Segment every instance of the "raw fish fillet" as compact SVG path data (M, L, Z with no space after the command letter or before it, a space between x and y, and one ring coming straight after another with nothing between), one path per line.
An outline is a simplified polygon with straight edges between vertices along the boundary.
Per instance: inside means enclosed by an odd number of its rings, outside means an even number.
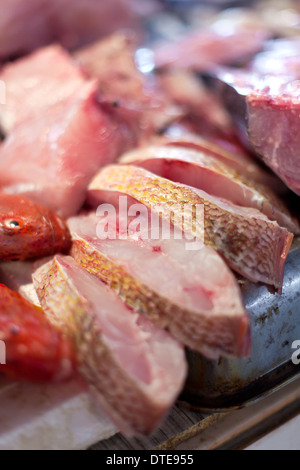
M46 313L53 323L61 327L76 344L80 372L90 386L91 390L122 432L128 435L147 434L154 431L174 404L184 384L187 368L183 347L167 333L153 325L149 320L127 308L116 294L96 278L81 268L72 258L59 256L36 272L33 278L42 305Z
M148 224L148 217L138 219L141 226L139 233L132 232L127 220L122 215L118 220L118 237L113 231L113 219L108 238L99 238L99 230L104 229L107 222L92 213L88 215L76 217L69 220L70 229L73 233L73 243L72 256L89 272L96 275L113 288L130 307L147 316L159 326L166 328L176 338L190 348L203 354L212 359L217 359L221 356L232 357L244 357L250 355L250 321L242 302L240 290L234 277L220 256L213 250L205 245L195 250L190 250L186 241L182 237L177 239L174 234L168 239L159 234L151 237L153 225Z
M0 148L0 185L3 192L22 194L26 195L64 217L76 214L84 202L89 182L101 167L112 162L126 149L132 148L131 134L124 123L119 123L115 121L109 109L103 109L96 99L97 84L92 82L85 84L76 100L49 108L47 112L36 118L18 125L5 141Z
M259 183L269 185L272 187L277 187L280 180L268 173L243 149L239 143L233 142L226 139L216 139L208 138L188 132L180 126L171 126L167 131L165 136L154 139L154 143L193 149L198 151L207 153L229 166L235 171L240 174Z
M0 78L5 84L6 88L6 103L0 106L0 110L1 128L5 133L9 133L18 124L28 119L39 117L43 114L51 107L71 99L75 100L87 80L85 75L74 61L71 56L58 45L54 45L42 49L24 58L12 63L7 64L1 71Z
M292 77L287 66L287 75L263 75L256 73L231 69L218 71L218 78L225 85L221 90L225 104L232 113L241 132L241 137L263 160L284 182L291 190L300 196L300 161L298 153L300 142L299 122L300 102L300 86L297 74Z
M111 165L99 172L90 185L88 193L89 200L93 205L97 205L103 201L117 205L121 194L126 195L156 211L164 218L168 218L175 227L183 228L182 215L182 208L187 205L192 208L192 216L184 221L184 231L194 236L197 230L196 210L197 206L204 208L204 221L205 243L220 253L232 269L254 282L262 282L274 286L281 292L283 280L285 263L293 240L293 235L276 223L271 221L257 210L239 207L227 201L209 195L202 191L167 180L145 170L132 166L123 166Z
M1 0L0 31L0 60L6 59L10 56L14 56L26 53L40 46L50 43L53 39L53 33L48 25L49 20L48 15L48 10L49 0L31 0L27 1L21 0Z
M294 233L300 233L299 223L293 218L285 204L267 186L261 185L247 177L240 175L227 165L208 153L172 146L164 147L152 146L130 152L121 158L120 163L138 166L170 180L200 189L213 196L228 200L237 205L257 209L270 219Z

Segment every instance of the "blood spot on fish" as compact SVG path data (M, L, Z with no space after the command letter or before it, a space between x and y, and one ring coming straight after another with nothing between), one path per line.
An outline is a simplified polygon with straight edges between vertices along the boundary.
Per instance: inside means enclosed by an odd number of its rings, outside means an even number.
M152 251L155 253L161 253L162 251L162 250L160 246L156 246L152 248Z

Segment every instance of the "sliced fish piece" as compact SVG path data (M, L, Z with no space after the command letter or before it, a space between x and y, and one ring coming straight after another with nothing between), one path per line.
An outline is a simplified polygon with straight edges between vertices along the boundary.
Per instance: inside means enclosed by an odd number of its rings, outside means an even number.
M167 180L137 167L111 165L100 171L89 186L89 200L92 204L96 205L104 201L118 206L121 195L126 195L159 213L161 217L166 218L176 227L182 229L183 225L182 216L184 206L191 207L192 215L184 221L184 231L191 236L198 237L197 214L197 208L202 207L204 211L204 242L220 253L232 269L243 276L254 282L262 282L273 286L281 292L282 288L285 262L293 240L293 235L276 223L271 221L257 210L234 205L228 201L211 196L202 191Z
M247 99L248 107L248 125L249 139L253 147L259 155L261 155L264 161L285 183L288 187L298 195L300 195L300 160L299 156L300 134L299 129L300 95L300 85L298 80L289 83L282 87L278 94L273 96L267 92L258 93L254 92L249 95Z
M76 344L80 371L100 403L120 429L125 435L148 434L155 429L172 407L183 387L187 372L184 348L167 333L157 327L144 317L127 308L116 294L96 278L80 267L72 258L59 256L41 268L32 277L44 310L53 323L63 329Z
M6 133L11 132L14 127L20 123L35 117L39 117L51 107L67 101L71 99L75 100L77 95L87 80L85 75L72 58L60 45L53 45L44 48L24 58L8 64L3 67L0 74L0 80L5 83L5 103L0 105L0 120L2 130Z
M96 101L97 83L86 83L74 101L49 108L47 112L35 119L28 120L18 125L5 141L0 148L0 185L4 192L26 195L48 208L65 217L76 214L83 204L85 199L87 186L92 178L103 165L113 162L125 149L129 150L134 145L130 138L130 134L124 123L115 122L109 111L102 108Z
M133 133L137 135L137 139L147 139L154 134L180 118L185 112L169 96L161 86L161 80L153 74L143 74L137 66L137 57L142 57L144 53L144 48L137 49L137 39L132 33L119 32L77 51L75 57L90 77L97 79L99 88L98 95L99 101L114 103L114 113L121 121L125 121Z
M124 28L132 28L140 31L141 19L156 11L159 4L154 0L114 0L107 2L99 0L29 0L25 2L21 0L1 0L0 37L0 60L7 59L12 56L23 55L41 46L56 41L69 48L74 48L110 34L117 30Z
M154 140L155 144L171 146L176 146L193 149L202 152L208 153L240 174L257 182L278 188L278 184L281 181L263 169L254 158L245 151L238 142L233 142L227 139L209 139L202 136L187 132L184 128L173 126L168 129L165 136Z
M197 188L222 199L226 199L239 206L257 209L270 219L294 233L300 234L300 227L298 222L291 214L281 199L267 187L239 174L227 165L208 153L195 150L169 146L165 147L152 146L136 150L124 155L119 163L138 166L170 180Z
M261 157L266 165L274 171L277 175L291 190L300 196L300 161L298 151L300 142L299 129L300 89L296 64L293 71L295 75L291 75L292 68L286 64L286 74L264 74L256 72L243 71L232 69L218 71L218 78L223 85L220 89L225 104L234 117L241 134L241 139ZM266 61L266 67L270 67Z
M109 228L107 240L99 234L104 232L107 222L92 213L70 219L69 224L73 234L73 243L72 256L87 270L101 279L112 287L130 307L147 316L160 326L167 329L172 335L191 349L199 352L212 359L217 359L221 356L232 357L244 357L250 354L251 346L249 317L244 308L239 287L235 278L220 256L208 246L193 247L177 232L172 234L169 238L157 233L156 221L148 221L148 216L139 217L139 233L131 232L131 220L122 215L117 219L118 236L113 232L114 226L113 215L109 222Z

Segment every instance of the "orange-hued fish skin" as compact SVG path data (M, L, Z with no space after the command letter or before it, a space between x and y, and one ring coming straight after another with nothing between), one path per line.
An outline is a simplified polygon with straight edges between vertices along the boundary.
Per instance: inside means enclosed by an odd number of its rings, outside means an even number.
M70 249L71 243L71 238L69 230L64 221L53 212L23 196L0 193L0 261L10 261L32 259L48 256L61 252L66 252Z
M101 405L122 432L129 436L141 434L149 434L155 430L174 404L184 385L187 369L183 346L172 338L168 333L158 328L147 319L126 307L116 294L96 278L81 268L72 258L59 255L50 262L40 268L33 276L34 283L42 305L48 317L52 323L63 329L76 347L80 373Z
M82 267L112 287L129 307L143 314L160 327L166 328L172 336L189 348L200 353L210 359L216 360L222 357L240 358L249 356L251 352L251 342L250 319L244 307L239 287L234 276L221 257L213 250L205 245L195 251L187 250L186 241L180 238L179 232L173 233L168 240L162 234L153 239L150 234L154 226L148 227L147 218L140 217L141 229L138 234L130 232L130 224L120 215L117 220L120 239L111 231L107 240L99 239L97 235L99 229L104 228L107 221L101 221L94 213L71 218L68 222L73 235L73 245L71 254Z
M5 285L0 285L0 340L4 342L6 351L6 356L5 360L6 364L0 365L0 372L6 376L15 380L25 380L37 382L59 382L67 380L73 377L76 367L76 363L75 354L72 346L68 339L50 324L41 308L35 306L25 299L19 294L9 289Z
M296 234L300 233L299 223L293 216L282 200L265 184L260 184L234 170L228 165L207 152L203 151L168 145L170 146L151 146L135 150L126 154L121 158L120 162L144 168L160 176L204 191L213 196L228 200L239 206L257 209L273 221L277 221L279 225Z
M216 250L226 261L233 270L254 282L261 282L274 286L281 292L283 281L285 262L291 246L294 236L275 222L271 221L257 210L237 206L225 200L209 195L203 191L162 178L146 170L132 166L123 166L111 165L102 170L89 185L89 199L92 204L98 204L104 201L117 205L120 195L125 195L156 211L161 217L169 219L175 227L182 227L182 209L186 204L195 208L199 206L204 208L204 220L205 244ZM185 232L192 236L196 221L195 213L191 220L185 222Z

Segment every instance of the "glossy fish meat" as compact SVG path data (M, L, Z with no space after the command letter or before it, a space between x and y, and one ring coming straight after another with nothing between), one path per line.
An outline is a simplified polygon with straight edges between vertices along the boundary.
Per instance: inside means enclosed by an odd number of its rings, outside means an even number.
M131 134L124 123L115 122L111 113L112 105L108 110L100 106L96 98L97 84L87 82L73 100L51 107L39 116L25 121L18 125L3 143L0 149L0 184L3 192L25 195L57 213L61 216L66 217L76 214L84 202L88 183L95 174L103 165L113 162L125 149L129 150L135 145L130 138Z
M299 80L299 59L290 70L287 62L285 65L286 75L281 72L272 74L259 73L260 68L263 72L263 67L257 63L253 65L254 71L235 69L220 69L217 74L219 81L219 88L225 105L231 113L241 134L241 139L261 157L267 166L273 170L291 190L300 196L300 170L299 147L300 143L299 120L300 102L299 95L300 91ZM265 63L266 70L270 65L266 58ZM275 68L277 59L275 55Z
M201 205L204 209L204 221L205 243L220 253L232 269L253 282L262 282L274 286L281 292L283 280L285 262L291 246L294 236L275 222L271 221L265 216L255 209L243 208L194 188L169 181L137 167L111 165L100 171L89 186L89 200L95 206L104 201L114 204L118 204L120 195L126 195L160 213L162 217L170 219L174 226L182 228L182 210L178 211L177 206L183 208L186 204L195 208L192 217L186 220L184 228L186 233L194 236L196 224L196 207Z
M161 81L153 74L144 74L138 69L136 57L138 56L137 42L131 33L118 32L107 38L77 51L74 56L91 78L97 79L99 90L98 96L100 102L115 103L114 110L115 116L125 123L140 140L149 138L157 130L159 131L178 119L184 114L184 110L178 106L161 85Z
M257 163L253 157L249 155L239 143L237 144L228 140L220 139L208 139L190 132L180 126L172 126L167 131L165 136L154 140L154 144L158 145L175 146L192 149L198 151L208 153L228 166L238 173L259 183L269 185L278 189L278 184L281 181L267 172Z
M187 367L183 346L172 338L168 333L158 328L147 319L126 307L118 296L103 283L79 266L72 258L59 255L38 270L33 277L41 303L51 321L63 329L75 343L79 361L79 371L104 409L123 432L128 435L147 434L155 430L175 402L183 387L187 372Z
M0 73L0 78L6 85L6 103L0 105L0 117L1 127L4 132L8 134L20 123L32 118L39 117L47 111L51 106L56 106L60 103L67 103L68 100L74 99L86 82L86 76L69 54L60 45L54 45L40 49L36 52L14 62L6 64L2 69Z
M36 382L61 382L70 379L74 376L76 367L76 359L73 348L69 340L55 328L50 324L41 308L35 306L25 299L19 294L9 289L4 285L0 285L0 340L4 342L6 351L6 364L0 365L0 372L7 376L16 380L28 380Z
M287 207L279 197L265 185L260 184L244 176L239 174L223 162L206 152L172 146L165 147L153 146L136 150L124 155L120 161L122 163L142 167L164 178L203 190L209 194L228 200L239 206L257 209L270 219L294 233L300 234L300 227L298 221L294 218Z
M27 198L22 196L0 193L0 261L22 261L28 259L40 258L52 255L59 252L66 252L70 249L71 243L71 238L69 230L65 222L53 212Z
M221 356L230 357L246 357L250 354L251 346L249 317L243 304L239 287L232 273L220 256L213 250L205 245L195 251L188 250L185 239L176 239L174 232L169 240L161 235L152 239L147 217L139 218L141 229L138 234L131 232L126 220L119 215L118 222L120 237L116 237L112 231L105 240L99 238L99 228L104 229L107 221L97 217L95 213L71 218L68 223L73 234L73 246L71 254L81 266L112 287L129 306L147 317L159 326L167 329L172 336L191 349L199 352L211 359L217 359Z
M234 135L234 129L229 115L223 106L221 101L216 94L212 93L201 78L186 70L181 69L177 70L166 71L159 75L160 84L168 97L176 104L182 107L185 117L183 122L188 123L195 128L196 134L207 135L217 135L229 138ZM182 123L182 120L178 122Z

